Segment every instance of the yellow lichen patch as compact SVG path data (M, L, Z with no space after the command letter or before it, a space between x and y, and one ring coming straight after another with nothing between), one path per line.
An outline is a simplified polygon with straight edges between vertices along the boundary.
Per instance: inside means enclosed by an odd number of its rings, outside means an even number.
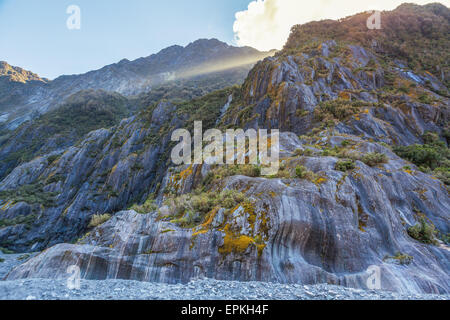
M236 207L225 215L224 227L219 230L225 233L224 244L219 249L219 253L226 255L232 253L244 254L250 247L255 248L259 258L261 256L266 246L266 242L268 241L268 221L266 211L257 212L254 201L246 200L245 202ZM229 219L237 216L243 217L247 220L249 232L245 234L240 233L241 228ZM269 205L264 205L267 210Z
M209 231L205 229L206 230L200 230L192 234L193 239L194 238L198 236L198 235L205 234Z
M343 91L339 93L339 98L343 99L344 100L349 100L347 101L351 100L351 94L349 92Z
M428 200L427 199L426 195L425 197L425 192L426 194L428 190L427 189L423 189L419 188L417 189L415 189L414 192L418 193L420 198L424 201Z
M362 232L366 232L365 227L366 229L367 225L368 216L364 211L360 203L359 198L357 198L358 216L358 229Z
M271 148L272 144L272 139L269 137L267 140L267 147L268 149Z
M318 186L322 184L327 182L328 180L327 178L320 176L318 178L313 181L313 183L317 185Z
M71 206L67 207L64 211L62 215L64 218L66 216L70 207Z
M195 244L195 240L198 235L205 234L208 232L213 221L219 210L219 207L215 208L209 212L205 219L205 222L198 227L192 229L193 233L191 237L191 242L190 249L192 249L193 248Z
M356 171L352 172L352 177L357 180L363 177L362 176L359 172L354 172ZM358 169L360 168L355 168Z
M180 179L184 179L183 180L187 178L191 175L192 175L193 171L193 167L191 164L189 167L181 172L180 173L179 175Z
M204 223L200 226L204 229L209 227L213 221L219 210L219 208L217 207L212 210L208 214L206 218Z
M250 201L245 201L242 205L242 206L244 209L245 213L248 213L250 215L255 215L255 208L252 202Z
M409 175L413 175L414 171L413 173L413 170L407 169L402 170L406 173L411 174Z
M5 205L4 204L0 210L5 211L3 210L9 209L9 206L14 202L10 200L6 202Z
M117 169L118 165L117 164L112 168L111 173L112 174L114 174Z
M234 235L229 229L229 225L227 225L224 230L225 234L224 240L224 244L219 249L219 253L227 255L231 253L243 253L247 250L249 246L255 243L253 239L248 236L244 235Z
M266 244L258 244L257 246L256 244L258 255L259 258L262 254L266 246Z

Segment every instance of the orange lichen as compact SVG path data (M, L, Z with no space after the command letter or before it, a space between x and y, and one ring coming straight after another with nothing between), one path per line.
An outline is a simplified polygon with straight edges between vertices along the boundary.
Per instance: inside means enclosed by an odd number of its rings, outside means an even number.
M180 179L185 179L189 177L191 174L192 176L193 171L193 167L191 164L189 167L181 172L180 173L179 175Z
M319 177L313 181L314 184L319 185L327 182L328 180L327 178L323 177L319 176L321 177Z
M209 231L205 229L206 230L200 230L192 234L193 239L194 238L201 234L205 234Z
M351 94L348 92L343 91L339 93L339 98L343 99L344 100L350 101L351 99Z
M247 250L249 246L255 243L254 239L250 238L249 236L243 235L234 235L229 229L229 225L227 225L224 230L225 234L224 240L224 244L219 249L219 253L223 254L238 253L243 253Z

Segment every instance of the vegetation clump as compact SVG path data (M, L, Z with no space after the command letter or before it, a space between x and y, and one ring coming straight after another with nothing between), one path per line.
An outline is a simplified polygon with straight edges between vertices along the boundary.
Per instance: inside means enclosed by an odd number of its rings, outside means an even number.
M91 218L88 228L94 228L99 226L103 224L109 220L110 218L111 220L111 215L109 214L94 214Z
M335 166L335 170L344 172L355 169L355 162L352 160L341 160L337 162Z
M386 256L383 260L392 259L396 260L399 264L404 265L409 265L414 259L413 257L407 254L404 254L400 252L397 252L395 256Z
M424 143L423 145L398 146L393 149L397 155L413 163L418 166L420 170L426 173L433 174L448 186L450 185L450 151L445 142L441 141L436 133L426 132L423 137Z
M170 210L175 218L171 222L179 225L184 228L191 228L196 226L201 223L209 212L216 208L220 208L231 209L244 202L246 198L244 194L235 190L225 190L221 192L216 192L212 191L208 192L202 192L198 191L193 194L187 194L176 197L173 197L166 200L165 204L169 206Z
M373 167L377 165L386 163L388 160L387 156L385 154L376 152L372 152L374 153L369 153L363 156L361 160L363 162L367 165Z
M0 247L0 251L4 254L14 254L15 252L11 250L6 248Z
M141 205L135 204L130 207L130 210L133 210L140 214L148 214L148 213L156 211L158 208L154 199L154 195L152 195Z
M428 244L437 244L436 237L437 231L434 226L434 225L428 223L424 217L420 217L419 222L419 223L413 226L408 228L408 232L409 236L423 243Z
M0 219L0 228L3 228L11 226L22 225L22 224L26 226L27 228L31 228L32 225L36 219L36 215L32 214L33 215L28 215L26 216L20 215L14 218L10 219Z
M44 191L44 185L41 183L34 183L36 184L24 185L14 190L8 190L0 191L0 198L12 202L12 203L25 202L29 204L40 204L46 207L53 207L55 204L55 198L58 193L52 192L48 192Z
M315 109L314 114L316 119L322 122L326 122L334 120L344 121L345 120L352 116L360 113L362 108L371 106L371 104L363 101L351 101L343 99L336 99L323 102Z

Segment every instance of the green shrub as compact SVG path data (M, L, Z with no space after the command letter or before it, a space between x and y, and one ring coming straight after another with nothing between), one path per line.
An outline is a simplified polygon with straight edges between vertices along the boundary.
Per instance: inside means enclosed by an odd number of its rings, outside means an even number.
M214 169L207 174L203 181L203 185L206 186L210 184L215 181L221 180L227 177L233 176L240 175L251 177L261 177L261 166L257 165L245 164L243 165L226 165L220 166Z
M99 215L101 214L96 214L92 216L90 222L88 226L88 228L94 228L108 221L111 217L111 215L109 214L105 214Z
M450 243L450 233L445 234L441 233L439 233L439 239L445 243L445 244L449 245Z
M306 168L307 167L301 166L297 166L295 170L296 172L296 176L301 179L304 179L305 178L308 171Z
M430 104L434 101L426 94L421 94L418 99L421 103L428 104Z
M420 217L419 222L419 223L409 228L408 227L408 232L409 236L423 243L428 244L436 244L436 236L437 232L435 229L434 225L427 223L426 219L424 217Z
M301 156L310 157L315 155L315 151L314 150L309 148L305 148L304 150L300 149L295 150L294 152L294 156Z
M344 160L342 161L338 161L335 166L335 170L342 171L342 172L346 172L346 171L355 169L355 162L351 160Z
M0 258L0 263L3 263L5 260L6 259Z
M437 147L429 145L413 145L411 146L394 147L394 152L399 156L419 166L425 166L434 169L438 167L440 162L442 159L442 155Z
M44 185L41 183L34 183L36 184L24 185L14 190L10 190L0 191L0 198L14 203L21 202L25 202L29 204L41 204L45 207L53 207L55 204L55 196L59 193L53 192L48 192L44 191Z
M60 158L60 155L52 155L48 157L47 160L48 164L52 164L53 163L58 159Z
M344 140L343 142L342 140L341 146L344 147L348 147L350 145L350 141L348 140Z
M231 209L246 201L245 194L235 190L225 190L221 192L200 192L198 191L193 194L186 194L176 197L168 198L164 204L168 205L175 218L171 222L179 225L184 228L190 228L199 224L209 212L216 208L220 208Z
M362 155L361 153L352 149L348 148L335 148L336 156L337 157L343 159L348 159L354 161L361 160L363 156Z
M273 178L288 179L292 178L292 176L288 169L284 168L280 168L276 174L269 177L269 178Z
M32 256L31 255L27 253L25 254L24 254L18 257L17 260L19 261L23 261L28 259Z
M315 109L314 114L316 120L324 122L327 122L334 119L338 120L343 121L354 115L355 115L361 112L361 108L373 106L371 104L363 101L350 101L343 99L336 99L323 102Z
M0 247L0 251L4 254L14 254L15 252L6 248Z
M387 156L386 155L382 153L375 152L373 153L369 153L363 156L361 160L363 162L367 165L372 167L377 165L380 164L386 163L388 160Z
M295 170L296 176L298 178L308 180L312 182L317 182L318 179L322 179L323 180L320 176L309 170L306 167L302 166L297 166Z
M398 261L401 265L408 265L412 262L414 258L412 256L398 252L395 256L391 257L385 257L387 258L394 259Z
M36 214L31 214L33 215L29 215L25 216L21 215L11 219L0 219L0 228L9 227L9 226L24 225L28 228L30 228L36 219Z
M440 141L439 137L436 133L426 132L422 137L425 143L422 145L400 146L394 147L394 152L399 156L413 163L419 167L429 168L433 171L437 168L441 168L445 169L450 167L450 151L443 141Z
M422 137L422 138L425 144L429 144L432 145L436 144L441 145L441 143L438 134L437 134L433 132L428 131L427 133L426 131Z
M134 204L134 205L130 207L130 210L133 210L140 214L148 214L148 213L156 211L158 208L152 195L141 205Z
M450 186L450 169L449 167L443 168L445 167L438 167L440 168L436 168L432 173L435 177L441 180L445 185Z

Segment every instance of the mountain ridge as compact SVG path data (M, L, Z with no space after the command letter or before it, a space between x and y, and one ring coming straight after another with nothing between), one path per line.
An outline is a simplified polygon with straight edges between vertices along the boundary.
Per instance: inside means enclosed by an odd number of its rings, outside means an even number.
M70 95L82 90L91 89L98 89L116 92L126 96L131 96L150 91L152 87L175 79L183 79L210 73L232 70L241 70L248 71L255 62L274 53L272 52L261 52L248 47L234 47L215 39L200 39L184 47L178 46L173 46L162 50L158 53L131 61L125 60L79 75L63 75L51 81L18 82L10 83L9 81L0 83L0 94L4 96L0 101L0 116L2 120L0 124L5 129L15 129L22 123L31 119L37 114L42 114L57 107L60 102ZM222 70L210 70L212 65L226 65ZM236 72L235 82L243 81L243 77ZM29 72L30 77L35 74Z

